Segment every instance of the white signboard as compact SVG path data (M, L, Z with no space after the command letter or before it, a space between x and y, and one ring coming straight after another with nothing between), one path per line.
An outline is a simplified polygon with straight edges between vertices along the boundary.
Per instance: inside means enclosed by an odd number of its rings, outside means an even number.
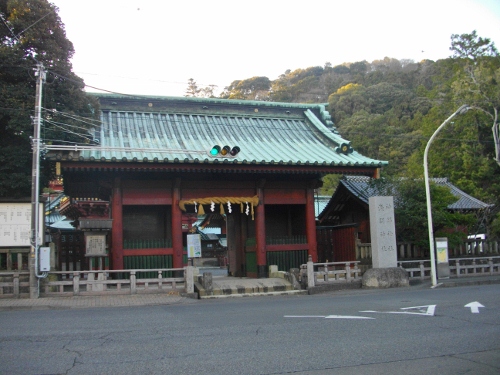
M438 279L442 279L449 278L450 274L449 262L448 257L448 240L445 236L441 238L436 238L437 266Z
M30 247L31 218L31 203L0 203L0 247ZM44 219L44 212L43 203L41 203L39 210L39 224L40 244L42 242Z
M188 258L192 258L201 257L201 238L199 234L188 234L187 237L187 254Z
M91 234L87 232L85 233L86 251L86 256L106 256L106 234Z
M448 243L447 238L443 237L444 238L436 238L436 242L437 260L438 263L443 263L448 264Z

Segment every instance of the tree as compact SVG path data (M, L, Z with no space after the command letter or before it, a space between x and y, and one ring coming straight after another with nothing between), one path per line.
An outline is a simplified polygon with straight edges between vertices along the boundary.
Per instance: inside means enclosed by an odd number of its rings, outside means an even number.
M393 195L395 200L395 210L394 208L396 232L398 242L414 243L424 248L428 248L429 244L428 238L427 209L424 179L409 179L387 178L371 181L372 187L384 195ZM447 207L458 200L448 188L431 184L433 228L436 235L442 235L447 237L452 245L459 243L465 235L461 230L475 223L474 215L450 212Z
M221 98L229 99L244 100L250 100L269 101L269 94L271 86L271 82L268 77L256 76L245 80L237 80L232 82L230 86L226 87L224 91L221 95Z
M452 41L450 49L453 53L454 58L470 59L474 61L481 57L488 56L494 57L499 55L495 47L493 42L488 38L483 38L478 36L476 30L474 30L469 34L452 34L451 39Z
M215 96L215 90L217 87L217 85L211 84L201 89L200 93L202 97L209 98L214 98Z
M485 119L489 119L494 141L494 159L499 166L500 164L500 133L498 115L500 107L500 57L491 39L478 37L475 29L472 33L458 35L454 33L451 37L452 42L450 49L461 68L457 74L457 78L453 84L453 88L456 100L468 104L473 108L478 110L484 115Z
M83 81L73 73L70 59L74 52L73 45L66 37L64 27L57 13L59 9L45 0L0 0L0 87L0 134L0 196L7 197L29 196L31 185L31 149L30 138L33 134L32 117L35 104L35 94L36 78L33 70L39 62L47 69L47 79L42 96L43 117L41 139L46 143L73 143L88 142L92 138L86 129L92 121L80 120L95 118L98 106L95 99L85 94ZM51 177L49 167L42 162L42 184ZM71 128L77 123L78 128Z
M211 84L205 87L199 87L196 81L192 78L191 77L188 81L188 86L186 90L186 97L193 97L214 98L215 96L215 90L217 86L213 84Z
M196 82L193 78L190 78L188 81L188 86L186 90L186 95L184 96L191 97L197 97L199 94L201 90L198 86Z

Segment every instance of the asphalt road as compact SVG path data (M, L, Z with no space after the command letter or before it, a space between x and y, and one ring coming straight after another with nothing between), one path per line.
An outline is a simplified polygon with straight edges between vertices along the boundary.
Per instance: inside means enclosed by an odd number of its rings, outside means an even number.
M209 300L192 300L176 305L160 306L54 310L0 311L0 374L271 374L496 374L500 373L500 288L497 284L470 287L426 289L359 290L307 296L258 297ZM484 307L475 304L464 306L476 301Z

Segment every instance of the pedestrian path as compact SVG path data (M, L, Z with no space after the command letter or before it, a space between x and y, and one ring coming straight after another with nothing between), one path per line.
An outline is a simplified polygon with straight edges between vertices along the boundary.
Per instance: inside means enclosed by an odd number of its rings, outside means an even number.
M500 275L487 275L483 276L473 276L453 277L446 279L438 279L435 288L452 287L466 286L481 285L496 284L500 284ZM420 283L421 285L431 287L432 284L430 279L426 279ZM418 281L417 283L414 285L418 285Z
M25 298L0 298L0 311L13 310L33 310L56 309L71 309L121 306L122 307L139 306L168 305L184 303L188 303L195 300L180 295L158 294L138 294L134 295L110 295L88 296L56 297L43 297L35 299Z

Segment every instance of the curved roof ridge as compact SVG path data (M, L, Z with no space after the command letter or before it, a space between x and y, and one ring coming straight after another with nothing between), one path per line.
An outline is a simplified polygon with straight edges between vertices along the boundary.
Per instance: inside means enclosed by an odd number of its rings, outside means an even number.
M332 132L329 128L327 128L308 108L304 113L313 126L327 138L335 143L339 146L343 144L350 146L350 141L343 138L337 133Z
M329 103L297 103L277 102L273 102L249 100L238 100L232 99L210 98L187 97L171 96L162 96L131 94L116 94L108 93L104 94L100 93L88 93L88 94L99 97L110 99L114 98L119 99L123 99L127 98L134 99L151 99L166 100L182 102L182 101L198 103L215 103L232 105L249 105L265 107L303 108L312 108L324 111L328 104Z
M454 185L445 177L439 178L432 178L429 180L438 185L447 187L450 191L457 199L457 201L447 206L450 209L460 209L464 210L478 208L487 208L495 205L485 203L478 199L469 195ZM373 178L366 176L356 176L346 175L341 179L341 183L354 194L368 203L368 198L373 195L377 194L377 190L369 185L369 183Z

